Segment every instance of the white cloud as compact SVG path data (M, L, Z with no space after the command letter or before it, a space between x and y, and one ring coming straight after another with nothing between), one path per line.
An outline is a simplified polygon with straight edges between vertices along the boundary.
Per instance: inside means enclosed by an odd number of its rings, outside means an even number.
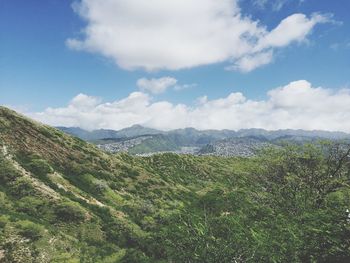
M272 54L270 49L278 48L288 45L293 41L303 41L317 23L325 22L322 15L307 17L301 14L296 14L286 18L270 33L265 26L247 16L243 16L238 5L238 0L95 0L82 0L73 8L87 23L81 38L72 38L67 40L66 44L72 49L83 50L99 54L112 59L121 67L127 69L145 69L149 71L163 69L174 70L193 67L221 62L235 63L243 59L253 61L255 57L260 62L262 54ZM265 63L251 62L257 66L268 63L265 57Z
M138 88L142 91L147 92L154 94L159 94L163 93L170 88L171 88L176 91L179 91L195 87L198 85L194 83L190 84L178 84L178 80L172 77L163 77L161 78L151 78L153 79L142 78L138 79L136 84Z
M98 98L90 96L80 93L71 100L70 105L75 108L90 108L96 106L101 100Z
M270 63L273 59L273 52L274 48L280 48L289 45L294 42L298 42L300 43L307 40L307 35L310 34L315 25L319 23L333 22L329 16L317 14L313 14L309 19L303 14L294 14L281 21L279 25L271 31L262 36L252 50L250 54L242 56L241 58L236 61L234 65L227 67L227 69L236 70L243 72L249 72L257 68Z
M211 100L206 96L197 99L196 104L192 106L181 104L173 104L167 101L153 101L150 96L142 92L135 92L123 99L110 102L99 102L96 98L80 94L71 101L67 107L57 108L49 108L42 112L34 113L26 113L31 117L48 124L58 126L77 126L87 129L97 129L101 128L120 129L135 124L139 124L154 128L166 130L178 128L193 127L200 129L239 129L243 128L288 129L313 129L341 131L350 132L350 89L343 89L336 91L320 87L312 87L311 83L304 80L292 82L285 86L270 90L266 100L250 100L241 93L231 93L227 97Z
M302 14L294 14L281 21L277 27L260 39L255 49L258 50L275 47L283 47L288 45L293 42L300 42L306 39L306 37L311 31L314 26L319 23L324 23L330 21L330 18L327 16L318 14L314 14L309 18Z
M261 66L268 64L272 61L273 57L273 53L271 49L269 51L258 53L253 54L255 55L248 55L243 57L236 62L233 66L227 67L228 70L238 70L242 72L249 72Z
M176 85L175 84L174 89L175 91L179 91L187 89L190 89L195 87L198 85L195 83L190 84Z
M137 80L137 85L140 90L143 91L149 92L155 94L159 94L165 92L168 88L173 87L177 84L177 80L175 78L169 77L164 77L160 78L154 78L150 79L144 78Z

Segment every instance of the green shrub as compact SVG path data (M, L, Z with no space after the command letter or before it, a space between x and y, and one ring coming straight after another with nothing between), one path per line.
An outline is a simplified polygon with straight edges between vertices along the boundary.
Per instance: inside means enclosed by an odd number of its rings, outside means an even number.
M9 217L7 216L2 215L4 216L0 216L0 229L5 228L6 224L9 223Z
M66 222L80 222L84 220L85 218L85 211L76 203L68 201L61 203L56 206L55 212L57 219Z
M9 190L12 195L18 198L24 197L25 196L34 195L36 191L32 185L31 181L28 178L22 177L20 178L19 178L11 184Z
M38 176L45 176L48 174L53 172L53 168L48 164L48 162L42 159L33 159L28 165L29 170L34 174Z
M45 213L44 214L45 207L48 211L49 210L48 203L45 199L43 199L33 196L26 196L22 198L16 203L18 212L19 211L25 213L32 216L37 216L37 214L41 214L42 218L43 217Z
M103 242L104 238L104 234L100 226L97 222L93 222L95 223L87 224L81 224L81 226L79 229L79 239L84 241L92 245L99 245Z
M120 262L125 263L150 263L152 262L145 254L138 250L134 249L127 249L126 252L125 256L122 258Z
M77 180L79 180L79 185L85 190L91 193L101 195L109 188L106 182L103 180L96 179L93 175L86 173L87 174L80 175Z
M103 259L101 262L106 263L113 263L120 262L120 260L124 257L126 253L125 249L121 249L123 250L118 251L120 252L114 253L104 258Z
M6 184L10 182L15 180L19 175L19 173L16 168L14 168L10 161L3 159L3 157L0 157L0 183L2 184Z
M73 258L73 255L68 253L61 253L61 254L54 256L51 261L53 263L80 263L81 261L77 258Z
M9 200L8 200L6 195L5 193L0 191L0 211L4 209L9 209L11 208L11 204Z
M140 175L139 171L138 171L135 169L127 166L123 166L121 170L122 171L121 176L123 177L127 177L134 178L139 176Z
M43 226L39 225L27 220L24 220L16 222L16 227L17 225L19 234L34 241L38 240L39 239L43 236L45 230Z

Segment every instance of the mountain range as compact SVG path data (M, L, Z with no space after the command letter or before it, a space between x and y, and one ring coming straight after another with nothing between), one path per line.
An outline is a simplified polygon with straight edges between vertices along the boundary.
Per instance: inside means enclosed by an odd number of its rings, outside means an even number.
M252 155L259 148L268 146L277 145L290 142L295 143L303 143L320 140L350 140L350 135L342 132L294 130L282 130L270 131L262 129L244 129L236 131L230 130L197 130L193 128L189 128L166 131L162 131L144 127L140 125L135 125L118 131L101 129L92 131L87 131L80 128L57 127L62 131L98 145L100 148L109 152L127 152L131 154L139 154L143 155L152 154L160 152L170 152L201 155L206 154L225 156L245 156Z

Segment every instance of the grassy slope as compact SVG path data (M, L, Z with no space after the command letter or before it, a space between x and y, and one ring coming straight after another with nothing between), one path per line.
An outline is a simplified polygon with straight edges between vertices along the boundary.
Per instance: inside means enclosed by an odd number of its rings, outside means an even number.
M147 237L148 231L156 224L156 220L185 205L194 195L201 194L214 184L218 184L233 170L228 164L235 160L224 159L220 160L212 157L198 159L191 156L180 156L168 154L146 158L138 158L127 155L107 155L92 145L65 134L53 128L36 123L5 108L0 108L0 146L2 150L0 158L2 168L0 176L3 182L0 187L1 217L4 222L3 240L4 247L9 246L7 238L12 237L19 239L11 243L12 247L21 246L35 252L33 258L43 257L44 262L53 262L63 257L71 258L77 261L82 255L81 251L86 250L87 258L91 257L91 262L121 257L127 252L125 248L138 247L137 241ZM40 232L42 237L34 242L21 242L22 238L17 226L19 219L27 220L42 228ZM56 209L67 204L68 215L70 206L77 210L77 218L57 214ZM96 247L103 251L98 259L94 258ZM116 225L117 233L111 233L107 228L111 225ZM21 256L16 248L11 255ZM213 172L220 167L220 173ZM83 215L79 219L79 212Z
M144 140L142 143L135 146L129 149L128 152L131 154L140 154L156 152L168 151L172 151L179 150L179 146L178 146L168 138L166 136L162 135L156 135L151 138Z

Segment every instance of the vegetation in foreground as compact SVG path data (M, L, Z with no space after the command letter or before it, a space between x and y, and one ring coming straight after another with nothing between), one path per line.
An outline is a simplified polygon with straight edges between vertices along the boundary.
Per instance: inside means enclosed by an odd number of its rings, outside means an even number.
M122 154L110 156L93 146L50 127L41 125L25 118L5 108L0 108L0 262L325 262L350 262L350 222L349 218L350 202L350 161L348 147L324 142L316 145L294 146L266 150L254 158L233 158L180 156L172 153L140 158Z

